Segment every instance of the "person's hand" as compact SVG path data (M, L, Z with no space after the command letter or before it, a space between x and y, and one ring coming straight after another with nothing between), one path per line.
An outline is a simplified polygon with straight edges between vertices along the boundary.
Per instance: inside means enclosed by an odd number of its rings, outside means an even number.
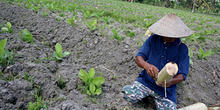
M145 71L146 70L150 77L152 77L155 81L157 79L158 73L159 72L158 68L151 64L147 63L146 64L144 67Z
M166 82L166 87L170 87L168 86L172 85L172 79ZM165 87L165 81L164 83L160 82L158 82L159 86L164 87Z

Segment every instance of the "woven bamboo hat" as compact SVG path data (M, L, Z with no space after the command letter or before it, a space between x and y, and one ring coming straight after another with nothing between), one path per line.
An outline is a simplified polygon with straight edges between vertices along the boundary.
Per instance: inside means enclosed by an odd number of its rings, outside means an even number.
M189 28L184 24L184 23L177 15L173 14L169 14L165 16L149 27L149 29L152 33L166 37L179 38L187 37L191 35L194 32Z

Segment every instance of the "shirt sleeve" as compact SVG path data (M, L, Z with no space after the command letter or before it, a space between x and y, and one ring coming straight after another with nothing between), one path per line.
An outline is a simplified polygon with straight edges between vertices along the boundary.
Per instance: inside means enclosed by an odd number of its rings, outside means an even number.
M149 55L151 48L151 46L150 46L152 42L152 40L154 36L155 35L151 35L145 42L137 54L136 57L138 56L142 56L146 62L146 60L148 60Z
M177 75L180 74L182 74L184 78L185 81L186 79L186 78L189 72L189 62L188 47L184 44L182 42L182 46L180 47L181 49L181 51L179 55L180 55L179 58L178 63L178 67L179 69Z

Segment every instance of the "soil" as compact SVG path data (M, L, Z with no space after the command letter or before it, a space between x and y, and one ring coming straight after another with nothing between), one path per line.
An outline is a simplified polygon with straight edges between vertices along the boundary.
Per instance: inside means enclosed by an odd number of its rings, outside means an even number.
M70 110L68 109L85 110L114 109L154 109L150 99L145 99L139 103L133 104L124 100L123 95L121 92L122 87L135 81L138 75L142 69L137 66L134 61L135 56L140 48L140 47L134 38L127 37L122 41L120 42L114 39L109 39L109 35L103 35L98 31L92 32L80 25L80 21L75 21L79 24L76 26L72 26L64 22L58 22L52 13L45 18L40 12L36 13L32 10L23 8L16 5L10 5L0 1L0 23L4 24L9 20L15 33L0 33L0 40L7 38L8 41L5 49L15 52L14 56L15 62L11 65L5 68L1 67L5 78L10 78L12 75L14 79L7 81L1 75L0 84L0 110L27 109L30 102L36 102L34 96L37 90L39 95L41 95L43 100L48 106L48 110ZM190 71L186 80L182 83L178 85L177 92L178 106L182 107L193 104L197 102L201 102L209 106L213 105L220 102L220 78L216 76L220 74L220 55L219 52L211 56L206 60L199 60L194 55L192 59L193 63L190 67ZM91 98L89 97L80 90L79 85L82 86L82 82L78 76L79 70L83 69L88 72L93 67L98 75L101 73L105 79L105 82L102 88L103 91L101 95L94 97L97 103L93 103ZM59 43L63 46L63 51L70 51L72 55L64 57L61 62L50 60L55 50L55 43ZM26 28L29 30L34 37L34 43L22 42L19 32ZM211 48L220 47L219 44L207 39L208 44L207 47ZM59 87L58 82L59 77L65 80L66 86L62 89ZM138 36L145 33L145 31L137 28L135 31ZM30 80L32 81L25 80L25 74L30 75ZM217 72L214 81L213 71ZM113 23L112 26L121 25L118 23Z

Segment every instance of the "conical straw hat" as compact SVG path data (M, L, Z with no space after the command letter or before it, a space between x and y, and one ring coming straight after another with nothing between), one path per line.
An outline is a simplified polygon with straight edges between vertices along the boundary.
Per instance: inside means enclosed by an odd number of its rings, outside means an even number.
M149 30L153 33L161 36L168 37L177 38L181 38L190 36L193 32L192 30L188 28L180 18L174 14L169 14L165 16L149 27Z

